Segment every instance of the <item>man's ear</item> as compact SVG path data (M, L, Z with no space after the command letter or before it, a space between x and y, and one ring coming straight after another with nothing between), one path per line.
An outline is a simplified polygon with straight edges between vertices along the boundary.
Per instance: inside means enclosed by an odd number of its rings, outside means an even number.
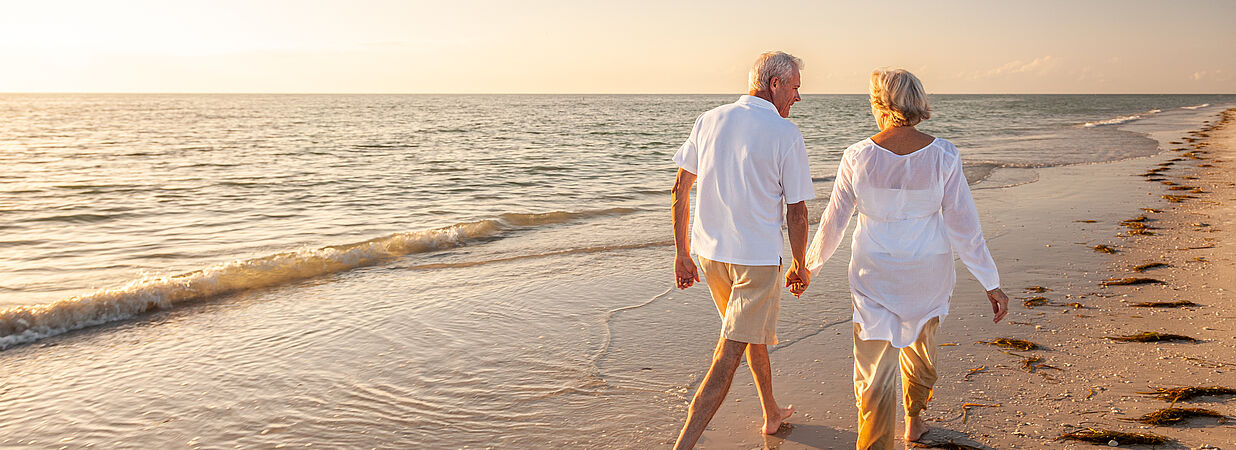
M778 87L781 81L779 77L775 77L770 78L769 85L770 90L775 87Z

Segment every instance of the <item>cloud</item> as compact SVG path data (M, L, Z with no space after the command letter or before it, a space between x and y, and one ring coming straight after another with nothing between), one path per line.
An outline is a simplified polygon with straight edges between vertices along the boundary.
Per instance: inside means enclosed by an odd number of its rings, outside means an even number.
M1077 81L1082 82L1092 81L1101 84L1107 81L1105 74L1101 71L1096 70L1091 66L1088 65L1076 71L1069 71L1070 74L1075 74Z
M1028 62L1021 60L1014 60L995 68L985 71L970 72L967 77L971 79L993 78L1013 74L1023 73L1044 74L1056 67L1060 60L1050 55L1040 57Z
M1217 69L1212 71L1204 70L1193 73L1189 78L1195 81L1200 81L1204 80L1213 81L1227 81L1231 78L1230 74L1226 73L1221 69Z

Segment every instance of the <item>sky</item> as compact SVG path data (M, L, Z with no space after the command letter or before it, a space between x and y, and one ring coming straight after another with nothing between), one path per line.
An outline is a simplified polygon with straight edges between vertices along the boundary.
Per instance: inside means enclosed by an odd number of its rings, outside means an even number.
M903 67L919 75L930 93L1236 93L1236 1L993 1L712 1L638 0L609 1L465 0L437 1L229 1L0 0L0 92L443 93L745 93L748 67L760 52L779 49L803 58L802 93L865 93L870 70L879 67Z

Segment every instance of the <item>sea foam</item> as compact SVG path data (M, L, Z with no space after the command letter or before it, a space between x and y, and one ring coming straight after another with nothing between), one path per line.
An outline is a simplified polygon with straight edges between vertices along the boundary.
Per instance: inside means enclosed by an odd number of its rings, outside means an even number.
M105 289L47 304L0 309L0 350L78 329L133 317L144 312L172 307L191 301L244 290L268 287L377 264L402 256L461 246L473 241L494 237L508 230L554 224L595 216L625 214L636 211L630 208L611 208L584 212L555 212L536 214L502 214L498 218L457 224L435 229L397 233L357 243L313 249L306 249L216 264L196 271L170 276L148 275L117 288Z
M1143 113L1109 119L1095 122L1086 122L1083 126L1087 128L1091 128L1101 126L1114 125L1121 124L1136 120L1161 112L1159 109L1153 109Z

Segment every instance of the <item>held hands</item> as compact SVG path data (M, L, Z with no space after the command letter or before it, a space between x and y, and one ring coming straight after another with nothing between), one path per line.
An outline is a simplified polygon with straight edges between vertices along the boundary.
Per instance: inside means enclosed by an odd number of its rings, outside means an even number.
M987 296L992 305L994 317L992 322L997 323L1005 317L1008 311L1008 305L1009 299L1001 289L997 288L987 292Z
M786 287L790 288L791 292L796 298L800 298L803 293L809 287L811 274L809 270L794 262L786 273Z
M683 254L678 254L675 259L674 267L676 286L680 289L685 289L700 281L696 266L689 255Z

